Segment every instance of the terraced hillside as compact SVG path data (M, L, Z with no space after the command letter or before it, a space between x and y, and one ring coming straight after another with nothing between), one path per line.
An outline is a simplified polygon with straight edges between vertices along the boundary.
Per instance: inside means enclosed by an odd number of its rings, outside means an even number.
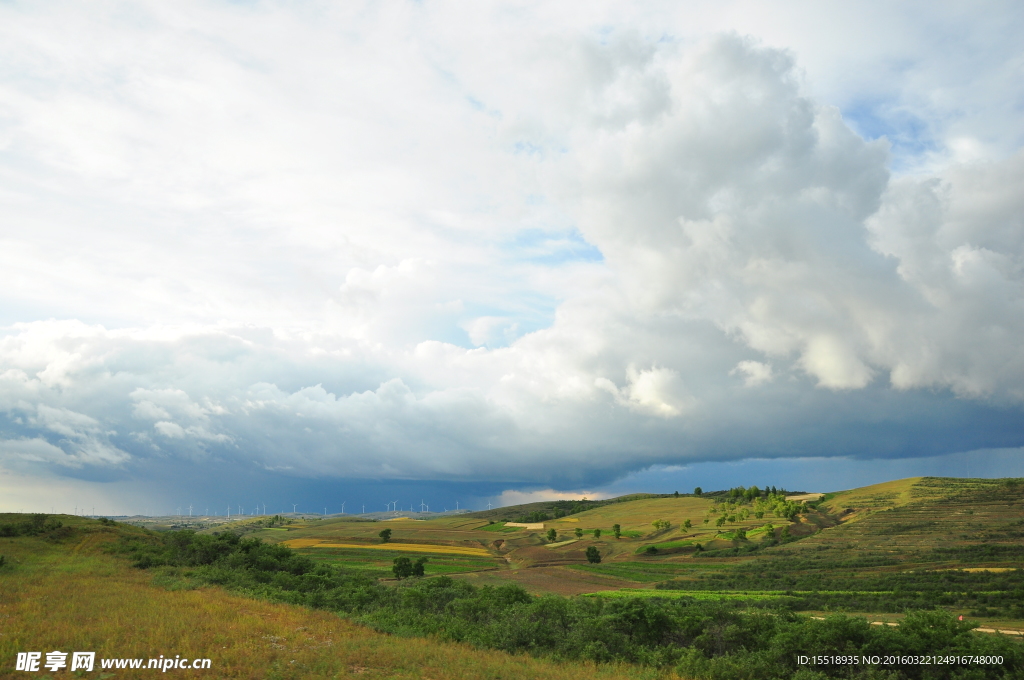
M1024 564L1024 480L913 478L818 496L800 502L759 492L754 498L719 492L710 497L679 496L633 497L581 506L532 504L479 514L421 520L360 521L355 519L298 520L282 528L254 528L254 534L270 542L281 542L314 559L390 578L394 560L403 556L427 558L426 575L449 575L479 585L516 584L535 594L577 594L671 588L729 599L742 592L752 599L784 598L796 609L895 612L938 604L1009 625L1024 619L1011 602ZM548 516L537 529L507 526L502 520L568 510L577 510L556 518ZM585 553L591 546L599 551L601 563L589 563ZM390 528L391 540L383 543L378 533Z
M790 546L796 553L828 550L887 560L902 567L941 568L1017 568L1024 564L1024 480L951 479L923 477L904 480L828 495L819 506L841 520L841 526L815 534Z

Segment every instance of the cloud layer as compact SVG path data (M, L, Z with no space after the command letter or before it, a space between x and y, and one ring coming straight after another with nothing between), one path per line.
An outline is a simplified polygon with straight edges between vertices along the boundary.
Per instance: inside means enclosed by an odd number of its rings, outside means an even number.
M919 101L939 76L922 66L909 69L899 92L848 82L827 65L839 57L819 40L782 50L785 30L768 21L759 37L721 31L744 26L709 8L692 27L665 7L628 17L605 5L588 22L549 7L460 10L386 3L357 8L185 4L103 13L9 5L0 11L0 201L1 206L0 466L21 475L143 480L168 463L185 471L226 464L294 478L494 481L523 486L586 489L651 465L775 456L915 457L1023 444L1024 332L1024 158L1012 114L980 130L977 111ZM951 73L947 85L1000 107L1015 47L1008 37L989 46L986 86ZM870 44L858 54L875 70L893 54ZM929 123L910 140L907 111ZM935 21L958 20L939 5ZM871 136L871 120L889 136Z

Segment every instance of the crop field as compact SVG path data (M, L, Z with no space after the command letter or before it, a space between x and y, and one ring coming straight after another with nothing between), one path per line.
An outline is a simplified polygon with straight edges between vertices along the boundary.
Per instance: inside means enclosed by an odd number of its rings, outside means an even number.
M632 598L636 597L649 598L668 598L672 599L687 598L704 601L715 601L730 600L760 602L788 599L792 599L784 593L760 592L741 592L737 591L723 592L706 592L694 591L688 592L665 590L635 589L625 589L602 591L586 594L587 597L622 598Z
M604 532L610 532L613 524L619 524L622 530L639 531L643 536L653 531L652 522L659 519L666 519L678 528L686 519L690 519L695 528L701 526L701 522L707 511L713 504L713 500L688 496L682 496L678 498L664 498L646 499L606 505L571 517L553 521L550 525L562 531L572 531L577 526L586 531L599 528Z
M356 546L338 548L317 546L299 549L299 553L316 561L354 569L380 572L379 577L390 578L394 559L408 554L401 550L390 550L385 546L376 547ZM502 562L488 555L482 557L452 553L444 553L440 548L435 551L425 550L417 550L417 556L427 557L426 571L428 575L436 575L483 571L500 568ZM415 546L420 549L429 546Z
M482 557L489 557L492 553L482 548L427 544L420 544L389 542L376 545L323 542L317 539L296 539L283 542L283 545L296 549L302 548L379 550L403 552L418 552L435 554L460 555Z

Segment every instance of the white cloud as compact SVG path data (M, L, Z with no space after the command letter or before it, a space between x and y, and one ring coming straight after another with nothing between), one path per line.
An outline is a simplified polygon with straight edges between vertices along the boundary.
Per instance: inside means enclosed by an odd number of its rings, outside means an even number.
M769 382L774 378L771 364L748 360L738 362L728 375L734 375L741 373L745 376L744 381L745 386L750 387L755 387Z
M909 401L945 388L973 407L1024 404L1021 187L1020 116L1010 103L1019 87L1012 27L992 38L990 18L964 19L952 3L928 11L969 38L951 47L902 10L886 5L766 10L755 3L707 4L699 12L670 4L628 8L618 3L532 7L384 4L322 10L186 2L125 12L21 6L0 7L0 170L2 174L0 412L14 457L40 465L127 468L154 457L231 461L306 475L506 480L568 488L654 464L820 445L802 438L828 402L841 430L871 419L868 393ZM863 41L878 30L902 40Z
M594 491L560 491L553 489L546 489L526 491L509 489L504 491L499 495L496 506L501 507L538 502L561 500L600 500L610 496Z

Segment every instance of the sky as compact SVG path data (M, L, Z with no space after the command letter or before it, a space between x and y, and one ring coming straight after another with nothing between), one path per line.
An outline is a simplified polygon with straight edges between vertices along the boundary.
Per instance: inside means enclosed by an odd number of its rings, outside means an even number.
M553 498L770 485L809 491L834 490L914 475L1024 476L1024 19L1021 3L883 2L221 2L0 3L0 511L135 513L283 511L378 511L397 498L397 507L474 508Z

